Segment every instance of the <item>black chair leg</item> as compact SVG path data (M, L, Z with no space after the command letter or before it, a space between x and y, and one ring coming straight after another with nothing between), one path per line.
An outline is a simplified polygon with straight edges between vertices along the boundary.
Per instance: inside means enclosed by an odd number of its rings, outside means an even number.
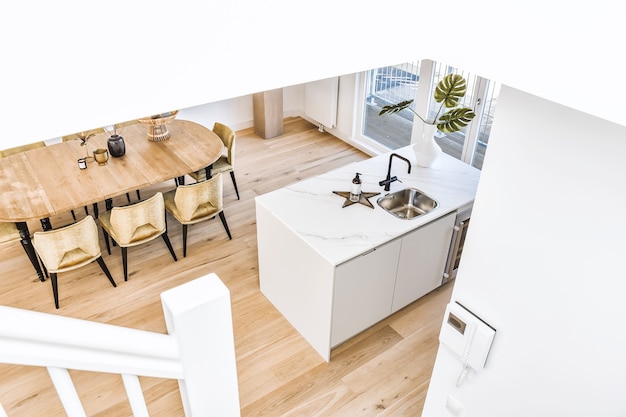
M84 210L86 215L89 215L89 211L87 206L84 206Z
M177 258L174 251L168 236L167 233L168 232L165 232L161 235L173 258L175 262L176 260L177 262Z
M103 229L103 236L104 234L106 248L109 255L111 254L110 244L109 240L109 236L107 232L106 232L104 228Z
M235 189L238 201L240 199L237 184L235 178L235 176L234 171L230 171L230 175L233 183L233 185Z
M51 271L50 275L50 279L52 286L52 288L54 299L56 309L59 309L58 285L57 278L57 273L52 273Z
M183 256L186 257L187 238L188 226L189 225L183 224L182 227L183 227L182 232L183 230Z
M131 203L131 198L129 193L126 193L126 195L128 203Z
M127 252L127 247L121 247L122 261L123 263L124 279L126 282L128 279L128 271Z
M232 237L227 224L225 216L223 211L222 210L219 214L219 216L225 229L230 240L232 240Z
M72 208L71 213L72 216L74 221L76 221L76 216L74 211Z
M109 242L109 236L107 232L106 232L104 228L102 228L105 239L106 247L107 247L107 251L109 255L111 254ZM117 244L115 240L111 238L111 243L113 247L117 246Z
M140 191L141 190L136 190L137 199L140 201L141 200Z
M113 287L117 287L117 286L108 269L102 257L98 257L97 260L98 264L109 280Z

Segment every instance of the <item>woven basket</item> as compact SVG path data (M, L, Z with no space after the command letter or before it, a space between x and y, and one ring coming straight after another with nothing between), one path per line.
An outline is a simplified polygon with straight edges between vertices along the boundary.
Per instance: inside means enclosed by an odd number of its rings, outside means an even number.
M148 140L156 142L165 140L169 138L170 134L168 130L166 125L177 116L178 110L170 112L167 116L158 115L146 118L136 120L141 124L147 127Z

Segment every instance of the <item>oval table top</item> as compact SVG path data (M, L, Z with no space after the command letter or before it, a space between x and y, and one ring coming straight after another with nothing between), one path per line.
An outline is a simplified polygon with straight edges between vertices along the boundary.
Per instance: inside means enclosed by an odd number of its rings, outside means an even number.
M148 140L147 127L140 124L127 126L117 133L124 137L126 152L122 157L110 157L106 165L100 166L95 161L87 163L87 169L79 169L77 160L98 148L107 148L108 133L100 133L87 140L87 151L78 139L31 150L0 159L0 221L17 222L46 218L155 184L185 175L209 166L220 157L224 148L221 139L211 130L195 122L175 119L167 125L170 135L169 139L158 142Z

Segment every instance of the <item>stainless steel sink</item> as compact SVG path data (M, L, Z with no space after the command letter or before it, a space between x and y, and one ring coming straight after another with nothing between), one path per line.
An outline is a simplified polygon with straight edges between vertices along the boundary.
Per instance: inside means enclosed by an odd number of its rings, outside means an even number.
M391 214L402 219L411 219L427 213L434 209L439 205L436 201L419 190L414 188L407 188L385 195L377 200L378 205Z

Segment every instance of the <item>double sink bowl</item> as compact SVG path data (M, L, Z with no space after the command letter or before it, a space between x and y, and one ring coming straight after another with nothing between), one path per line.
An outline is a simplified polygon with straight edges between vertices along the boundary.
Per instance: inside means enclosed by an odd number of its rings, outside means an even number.
M402 219L412 219L429 212L436 208L439 204L435 200L423 193L419 190L414 188L406 188L401 190L391 193L379 198L377 202L379 206L391 214Z

